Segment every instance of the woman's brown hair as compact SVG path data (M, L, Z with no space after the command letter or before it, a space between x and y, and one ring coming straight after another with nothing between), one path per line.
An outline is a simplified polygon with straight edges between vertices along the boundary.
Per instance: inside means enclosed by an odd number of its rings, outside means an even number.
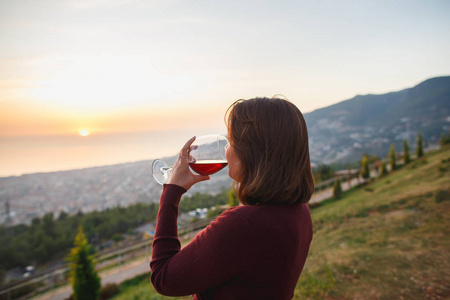
M229 141L241 163L240 174L241 181L237 187L237 195L240 202L247 205L270 204L283 204L304 203L308 202L314 190L314 182L310 163L307 128L305 120L299 109L289 101L277 98L254 98L247 100L238 100L229 107L226 114L226 119Z

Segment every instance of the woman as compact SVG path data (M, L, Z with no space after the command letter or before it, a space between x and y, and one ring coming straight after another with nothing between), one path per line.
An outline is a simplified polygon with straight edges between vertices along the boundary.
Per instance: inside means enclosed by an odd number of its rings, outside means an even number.
M181 249L177 234L178 205L182 195L195 183L209 179L209 176L195 175L188 168L188 150L195 138L190 139L181 150L168 183L163 188L160 203L150 266L152 271L151 280L158 293L170 296L194 295L194 299L291 299L307 256L312 236L312 224L309 209L306 203L313 193L314 185L310 164L307 129L303 116L295 105L285 100L274 98L255 98L247 100L237 100L227 111L226 120L229 142L226 153L229 169L228 174L236 183L236 193L242 205L227 210L196 236L188 245Z

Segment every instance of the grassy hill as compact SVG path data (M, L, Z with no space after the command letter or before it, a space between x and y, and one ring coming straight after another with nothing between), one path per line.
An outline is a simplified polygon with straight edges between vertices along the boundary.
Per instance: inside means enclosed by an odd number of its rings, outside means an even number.
M312 209L314 228L314 236L307 262L296 289L294 299L448 299L450 295L450 217L450 147L431 153L421 160L416 160L383 178L374 179L371 183L345 192L340 200L327 200L320 206ZM149 274L124 283L122 292L116 299L175 299L156 295L149 282ZM177 299L192 299L189 297L180 297Z
M342 200L332 201L320 207L313 209L314 237L307 263L297 287L296 295L303 299L307 296L313 299L442 299L450 296L450 222L450 150L448 147L428 155L422 161L415 161L383 178L376 179L370 184L344 193Z

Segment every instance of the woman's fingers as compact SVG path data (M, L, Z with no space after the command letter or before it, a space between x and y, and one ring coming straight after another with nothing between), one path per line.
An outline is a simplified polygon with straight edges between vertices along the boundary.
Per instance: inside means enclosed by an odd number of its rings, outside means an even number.
M202 175L198 175L194 174L190 171L188 163L193 159L189 154L189 152L197 147L197 145L191 146L195 139L195 136L190 139L185 144L180 151L179 156L173 167L168 183L175 184L181 186L187 190L194 184L198 182L211 179L209 176Z
M183 158L188 158L189 156L189 150L191 145L194 141L196 137L194 136L186 142L186 143L183 147L180 152L180 157Z

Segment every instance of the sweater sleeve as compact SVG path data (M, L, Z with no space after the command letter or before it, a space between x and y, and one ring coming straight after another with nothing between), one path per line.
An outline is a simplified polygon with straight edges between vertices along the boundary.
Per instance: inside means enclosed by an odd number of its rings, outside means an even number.
M178 296L189 295L206 291L227 282L244 278L250 271L254 263L255 253L255 242L252 235L246 229L246 219L237 213L235 209L229 209L198 234L194 238L187 246L181 249L177 233L177 226L178 206L181 196L185 191L182 187L171 185L165 185L161 197L161 202L158 214L150 266L152 271L151 280L154 287L160 294L171 296Z

